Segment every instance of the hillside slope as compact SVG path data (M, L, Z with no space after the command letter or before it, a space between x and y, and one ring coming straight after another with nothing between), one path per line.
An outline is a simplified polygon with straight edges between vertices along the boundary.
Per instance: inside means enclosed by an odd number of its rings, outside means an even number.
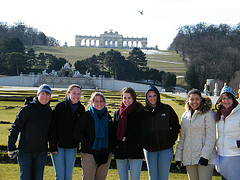
M146 55L148 62L148 66L151 68L155 68L159 70L167 72L171 72L177 75L178 76L184 76L186 71L185 65L182 60L182 59L179 54L178 54L174 51L170 51L150 50L142 50ZM99 48L77 47L60 47L40 46L32 46L32 47L38 55L40 52L52 54L58 57L62 57L69 61L72 65L78 60L82 60L86 58L90 57L94 54L97 55L102 52L106 52L110 50L109 48ZM130 49L114 49L122 53L122 55L126 57L129 55Z

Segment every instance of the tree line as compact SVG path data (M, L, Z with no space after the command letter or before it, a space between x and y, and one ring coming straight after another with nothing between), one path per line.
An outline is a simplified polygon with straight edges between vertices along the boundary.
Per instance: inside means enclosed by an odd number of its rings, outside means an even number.
M0 23L0 42L4 40L7 40L11 38L19 38L23 44L23 45L28 46L34 45L53 46L59 46L59 41L51 37L46 36L43 32L37 30L36 28L30 27L21 22L16 23L13 25L8 25L7 23L1 22Z
M66 59L62 58L58 58L55 56L51 54L43 53L36 54L33 48L27 49L26 51L25 47L19 38L11 38L7 40L3 40L0 44L0 71L1 75L18 75L22 72L23 73L35 72L36 73L42 72L45 68L46 69L51 72L53 70L59 70L67 61Z
M115 79L122 80L133 81L152 80L154 85L157 82L161 84L165 87L171 87L176 85L176 75L172 73L157 70L157 69L147 67L147 63L146 54L142 52L140 48L134 47L129 53L129 54L126 58L118 51L112 49L106 53L102 52L95 56L95 54L88 58L81 60L76 61L74 65L76 70L84 74L87 70L92 74L97 75L101 75L114 76Z
M217 25L209 25L205 23L200 23L196 25L188 25L180 27L177 34L175 38L170 46L170 50L175 50L183 56L183 60L186 64L187 68L185 79L188 84L190 88L197 88L202 89L206 83L206 79L213 79L218 80L229 83L234 77L236 72L240 70L240 23L232 28L230 25L223 24Z
M129 52L129 56L126 58L122 56L120 52L112 49L106 52L102 52L98 55L95 54L88 58L81 60L77 60L74 64L74 68L84 75L88 71L92 75L97 75L114 76L114 78L119 80L136 81L151 80L155 85L156 81L166 87L176 86L176 75L171 73L166 72L151 68L147 66L146 54L142 52L139 48L135 47L132 51ZM65 59L60 57L59 58L51 54L43 53L36 54L33 48L26 49L22 42L19 38L11 38L7 40L3 40L0 44L0 71L2 75L19 75L21 72L26 74L30 72L41 73L44 69L49 73L53 70L57 71L61 69L67 61L72 68L72 64Z

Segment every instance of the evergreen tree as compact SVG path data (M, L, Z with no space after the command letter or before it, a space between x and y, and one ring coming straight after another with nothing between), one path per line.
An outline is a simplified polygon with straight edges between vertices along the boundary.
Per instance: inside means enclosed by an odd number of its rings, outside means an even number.
M172 87L176 85L176 75L172 73L168 72L166 72L163 76L163 85L165 88Z
M6 65L8 70L8 74L11 75L20 75L20 72L24 72L22 71L26 70L27 58L28 57L24 54L17 52L10 52L12 53L7 53L6 56Z
M7 40L3 40L1 44L0 45L0 51L3 53L9 53L16 52L24 54L25 52L25 46L24 48L23 44L19 38L11 38Z
M112 49L106 53L105 59L106 65L111 73L111 75L112 73L117 80L118 75L117 71L119 70L119 66L122 62L123 61L125 60L125 57L121 55L122 54L118 51L116 51Z
M127 57L127 61L128 60L134 64L141 70L146 70L147 62L146 58L146 54L142 52L140 48L134 47L132 51L130 53L129 51L129 56Z
M196 71L194 66L191 66L187 71L185 76L185 80L187 83L190 89L194 88L198 89L202 89L200 87L199 77L197 72Z

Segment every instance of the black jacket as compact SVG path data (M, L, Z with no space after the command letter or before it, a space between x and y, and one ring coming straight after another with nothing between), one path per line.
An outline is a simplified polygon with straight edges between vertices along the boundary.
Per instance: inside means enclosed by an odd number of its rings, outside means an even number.
M38 101L37 97L33 98L27 98L25 102L25 104L21 109L17 115L15 121L12 125L8 139L8 150L10 151L15 150L17 149L15 145L16 142L18 138L19 133L20 133L20 137L19 142L18 149L23 151L26 152L42 152L47 150L48 146L47 147L48 137L48 132L52 118L52 110L49 104L43 105Z
M126 158L135 159L141 159L144 157L143 152L143 148L142 144L143 136L141 129L141 123L143 122L145 115L144 111L144 107L139 103L137 101L137 103L133 110L127 117L127 126L125 134L126 139L125 141L121 141L117 140L116 135L116 133L115 134L114 155L115 159L128 159ZM114 114L115 133L117 130L118 124L118 123L120 119L120 110L117 110Z
M109 154L109 152L111 152L113 141L113 127L112 118L109 113L108 116L108 124L109 142L109 147L106 149L97 150L93 150L92 148L95 138L95 129L94 120L90 112L88 111L87 111L80 117L77 123L74 132L74 138L81 142L81 147L80 151L84 153L93 154Z
M146 119L144 120L143 127L143 131L145 135L144 142L144 148L147 150L152 152L167 149L173 147L174 144L178 137L178 133L180 132L180 127L177 114L175 112L171 106L160 102L158 106L154 112L149 111L148 110Z
M85 109L83 105L79 102L78 103L78 107L77 112L73 113L72 109L68 102L68 100L64 100L64 101L58 103L55 107L53 111L53 120L51 125L50 134L50 151L52 152L57 151L57 147L66 148L74 148L78 147L78 141L74 139L73 134L74 129L78 118L85 112Z

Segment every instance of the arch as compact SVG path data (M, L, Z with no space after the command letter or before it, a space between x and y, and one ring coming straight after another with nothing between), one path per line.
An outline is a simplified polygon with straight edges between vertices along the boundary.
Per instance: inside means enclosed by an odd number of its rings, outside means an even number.
M122 48L131 48L136 47L147 48L147 38L144 38L124 37L116 32L118 31L113 32L111 29L110 32L105 31L104 34L100 34L100 36L84 36L76 35L75 42L75 46L80 47L82 46L87 47L85 46L94 47L103 47Z

